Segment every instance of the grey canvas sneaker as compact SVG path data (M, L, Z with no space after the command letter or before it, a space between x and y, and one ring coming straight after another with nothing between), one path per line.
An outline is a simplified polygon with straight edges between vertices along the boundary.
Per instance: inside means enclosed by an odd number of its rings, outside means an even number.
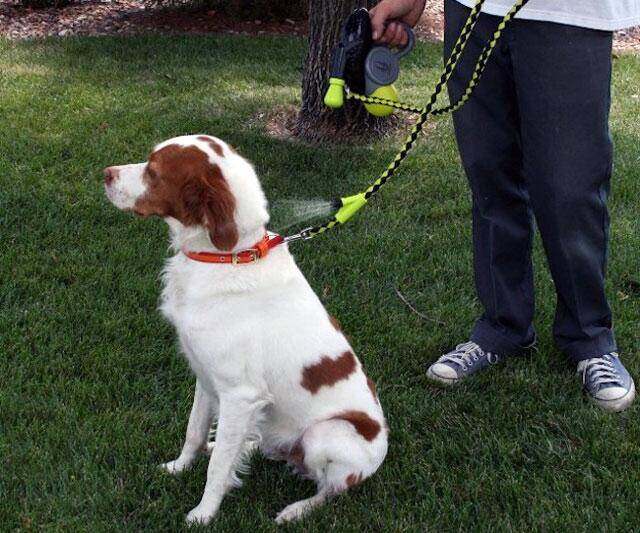
M632 403L635 397L635 387L634 382L629 373L623 365L617 352L612 352L599 357L580 361L577 367L577 372L581 375L584 390L592 402L607 411L616 412L624 410Z
M486 352L475 342L470 341L457 346L456 349L440 357L434 364L430 366L427 372L427 376L431 379L447 384L453 384L468 376L472 375L486 368L499 362L503 359L497 354Z

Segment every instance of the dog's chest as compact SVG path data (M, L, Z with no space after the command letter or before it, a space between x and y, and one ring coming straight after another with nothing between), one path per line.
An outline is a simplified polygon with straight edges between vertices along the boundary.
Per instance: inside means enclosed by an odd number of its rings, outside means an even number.
M185 334L189 328L197 327L193 324L195 319L203 318L205 314L211 319L211 314L215 314L217 298L214 294L207 296L206 286L188 272L177 268L169 268L165 271L164 280L164 285L161 295L160 311L164 316L180 333ZM209 320L209 326L214 321Z
M208 285L195 277L178 269L173 271L168 269L165 274L160 309L165 318L175 327L187 356L191 360L204 351L209 358L216 352L225 349L234 333L234 323L239 322L232 319L237 315L235 305L230 305L230 301L237 299L224 295L207 292Z
M180 321L180 316L184 314L186 307L186 294L184 282L181 283L180 276L174 272L169 272L165 275L164 282L164 287L161 294L160 310L166 319L174 325L177 329Z

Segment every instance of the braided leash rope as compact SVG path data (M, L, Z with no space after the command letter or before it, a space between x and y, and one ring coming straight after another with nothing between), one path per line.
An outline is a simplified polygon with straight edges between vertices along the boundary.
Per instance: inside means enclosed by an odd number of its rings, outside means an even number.
M500 22L494 33L481 52L471 77L463 95L457 100L445 107L434 109L435 104L445 85L453 73L464 50L481 12L485 0L477 0L467 19L427 104L421 108L390 100L347 92L347 98L367 103L380 104L419 114L418 118L398 153L384 171L363 194L365 200L369 200L394 176L396 171L413 147L429 116L436 116L454 112L462 107L471 97L484 71L488 61L504 30L522 8L527 4L529 0L518 0ZM301 231L299 237L303 239L310 239L336 227L342 223L334 215L324 223Z

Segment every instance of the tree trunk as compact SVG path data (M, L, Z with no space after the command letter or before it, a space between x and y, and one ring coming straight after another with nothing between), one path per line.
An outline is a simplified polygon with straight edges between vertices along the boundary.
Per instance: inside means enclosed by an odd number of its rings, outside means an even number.
M308 51L303 74L302 87L302 104L293 130L296 136L304 140L314 142L335 141L347 138L380 137L388 128L390 119L381 119L369 115L361 104L348 99L342 109L332 110L324 105L323 100L329 77L331 53L338 40L344 20L356 7L367 6L367 1L349 0L310 0L309 5L309 20Z

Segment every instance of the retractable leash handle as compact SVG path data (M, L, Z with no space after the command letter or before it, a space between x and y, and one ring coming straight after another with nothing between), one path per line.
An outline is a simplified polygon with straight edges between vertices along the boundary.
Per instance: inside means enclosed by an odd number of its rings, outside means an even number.
M399 101L398 93L393 84L398 79L400 68L400 60L414 48L415 36L412 29L409 25L402 23L408 38L408 43L403 48L395 50L386 45L372 46L371 25L369 14L365 8L359 8L348 17L342 29L339 42L332 54L329 84L324 99L325 105L332 108L341 108L344 104L346 90L362 92L367 96L396 102ZM395 109L387 105L365 103L365 107L370 114L380 117L389 116Z

